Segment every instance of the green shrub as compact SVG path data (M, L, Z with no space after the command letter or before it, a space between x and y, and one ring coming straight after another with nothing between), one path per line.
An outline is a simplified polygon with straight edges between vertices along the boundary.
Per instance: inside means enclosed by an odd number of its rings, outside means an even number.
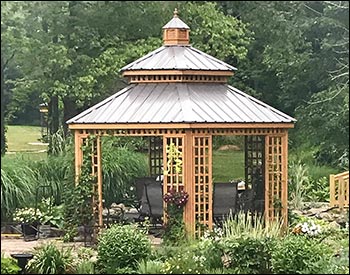
M121 268L135 268L142 259L147 259L151 254L151 244L149 239L146 234L139 229L134 225L117 225L117 224L106 230L100 235L98 242L98 251L97 268L104 273L115 273L116 269Z
M244 212L240 211L234 217L230 214L228 218L224 221L223 226L223 231L224 237L228 238L228 239L247 236L247 237L262 238L270 237L274 238L280 237L283 231L283 223L282 219L278 220L274 220L266 223L264 217L257 213Z
M7 160L2 162L1 167L1 220L4 221L11 218L11 214L15 211L16 208L27 206L34 201L35 193L35 171L28 167L28 161L20 157L15 157L17 158Z
M288 170L290 184L288 189L290 206L291 205L294 209L301 209L303 205L303 200L304 202L305 198L306 187L309 186L311 180L308 173L308 167L304 164L301 163L301 161L297 161L299 162L290 162L290 164Z
M36 177L36 186L43 185L51 186L48 188L38 188L38 197L39 201L43 198L54 197L53 203L57 205L61 204L63 200L64 188L64 184L67 179L70 179L74 181L74 156L72 153L73 151L65 154L61 154L57 156L48 156L46 159L27 164L35 171Z
M50 242L43 245L36 249L33 259L29 261L28 266L29 271L35 274L65 274L73 272L72 264L73 260L71 249L62 249L64 248L59 249L54 243Z
M57 205L61 203L63 187L66 178L74 174L73 157L72 153L55 157L49 157L43 160L33 161L20 156L12 159L8 159L2 163L1 170L1 184L2 188L1 197L1 205L2 221L9 219L16 208L29 207L34 207L36 190L38 193L38 201L41 201L42 198L46 198L50 196L54 196L54 204ZM51 186L51 188L37 188L43 185ZM72 176L73 182L75 178Z
M76 266L75 271L76 269L76 274L95 274L95 270L94 263L89 260L82 260L81 262L80 260Z
M306 201L315 202L329 202L330 197L329 182L329 177L322 177L317 180L310 180L309 185L306 186L305 191L305 199Z
M2 254L1 257L1 274L18 274L18 272L22 269L17 265L17 261L15 259L8 257L4 257Z
M207 259L205 265L206 269L218 269L223 267L221 258L223 254L222 238L223 232L221 228L214 228L211 232L205 231L202 237L198 241L194 242L193 246L193 250L196 255L205 257Z
M348 247L345 251L338 255L331 257L329 261L326 261L322 260L317 264L319 264L321 268L319 274L349 274L349 249Z
M198 256L192 251L187 250L180 253L174 255L166 260L161 271L162 274L206 274L205 263L207 259L203 256Z
M76 270L76 274L95 274L95 268L97 251L93 250L92 248L84 247L79 247L77 251L75 261L74 263L76 267L75 270Z
M145 156L140 153L133 152L126 147L117 147L113 146L112 139L107 139L102 145L102 160L103 182L103 193L106 207L110 207L111 203L123 203L130 206L135 200L136 191L132 189L134 178L147 175L147 162Z
M330 254L331 252L327 245L320 242L319 240L305 236L299 236L289 235L277 243L272 253L272 257L271 259L273 272L279 274L319 274L323 268L323 263L329 261Z
M275 239L271 238L259 238L259 239L252 237L242 237L240 238L225 239L223 242L224 249L223 264L225 268L229 268L233 270L238 274L266 274L271 273L271 257L272 251L275 245Z
M140 260L142 261L138 263L137 274L161 274L161 270L163 266L163 262L158 260Z

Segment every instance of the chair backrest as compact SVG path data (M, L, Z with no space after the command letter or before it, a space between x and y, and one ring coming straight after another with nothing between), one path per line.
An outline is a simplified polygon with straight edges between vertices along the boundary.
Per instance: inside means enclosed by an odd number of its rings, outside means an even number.
M150 213L150 215L155 221L163 216L163 193L162 188L163 188L160 182L158 181L154 181L147 185L146 186L146 192Z
M136 178L134 181L134 183L136 191L136 197L139 202L141 202L142 197L144 193L145 184L146 185L156 181L155 177L139 177L141 178Z
M231 211L234 214L236 212L237 202L237 197L238 193L237 188L237 182L217 182L219 183L214 183L213 202L213 216L214 218L226 216L230 214Z

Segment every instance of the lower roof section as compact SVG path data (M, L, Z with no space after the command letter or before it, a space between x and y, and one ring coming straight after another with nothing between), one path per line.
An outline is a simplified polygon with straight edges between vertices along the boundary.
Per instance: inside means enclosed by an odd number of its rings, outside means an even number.
M67 121L68 124L160 124L166 123L209 124L213 123L224 124L228 123L247 124L255 123L268 124L289 124L295 122L295 119L251 96L233 87L226 84L210 83L149 83L145 84L132 84ZM70 128L81 128L70 125Z

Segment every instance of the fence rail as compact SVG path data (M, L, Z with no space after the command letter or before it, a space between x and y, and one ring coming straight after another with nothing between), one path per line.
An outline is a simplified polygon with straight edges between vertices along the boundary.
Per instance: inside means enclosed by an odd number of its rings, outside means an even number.
M332 174L330 176L330 206L333 207L335 206L340 208L341 210L345 207L349 207L349 171L347 171L336 175Z

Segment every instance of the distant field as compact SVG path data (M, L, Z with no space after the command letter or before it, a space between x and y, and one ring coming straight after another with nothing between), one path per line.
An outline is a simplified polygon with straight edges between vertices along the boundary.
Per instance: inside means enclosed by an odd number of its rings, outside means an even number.
M30 143L40 143L41 133L41 127L33 126L20 126L17 125L13 126L8 126L6 135L8 148L7 150L9 154L16 152L17 153L34 153L38 154L39 151L47 150L47 145L36 145Z
M15 157L19 157L29 158L33 160L41 159L46 157L47 145L34 145L29 143L39 143L41 136L41 127L31 126L24 126L10 125L7 129L7 136L8 152L6 155L5 159L10 159ZM229 181L233 179L244 178L244 151L226 150L224 151L213 151L213 178L215 182ZM45 152L41 151L45 150Z
M213 151L213 182L227 182L234 179L244 179L244 151L227 150L225 151Z

